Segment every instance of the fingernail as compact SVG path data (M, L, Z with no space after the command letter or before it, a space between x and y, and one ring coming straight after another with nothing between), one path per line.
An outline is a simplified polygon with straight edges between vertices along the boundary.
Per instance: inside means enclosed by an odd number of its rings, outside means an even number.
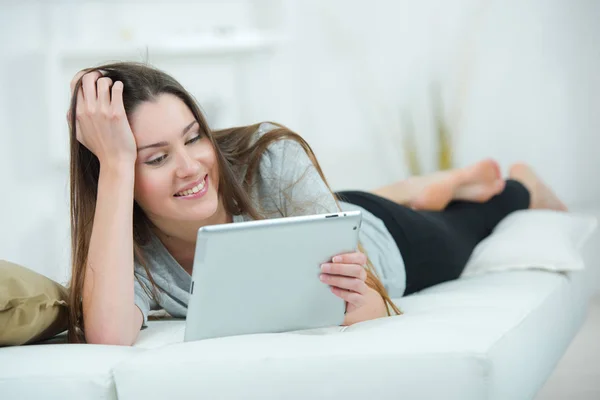
M321 281L325 281L326 280L326 276L322 274L319 276L319 278Z
M330 272L330 268L331 268L329 264L322 264L321 266L321 270L324 272Z
M333 257L332 261L336 263L337 263L342 261L342 257L340 256L337 256Z

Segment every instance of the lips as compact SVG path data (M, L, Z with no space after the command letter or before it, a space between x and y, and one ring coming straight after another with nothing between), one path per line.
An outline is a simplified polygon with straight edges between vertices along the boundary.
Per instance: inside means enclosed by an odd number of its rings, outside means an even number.
M207 175L205 175L201 180L186 186L181 190L174 195L175 197L179 197L192 195L201 191L204 189L206 182Z

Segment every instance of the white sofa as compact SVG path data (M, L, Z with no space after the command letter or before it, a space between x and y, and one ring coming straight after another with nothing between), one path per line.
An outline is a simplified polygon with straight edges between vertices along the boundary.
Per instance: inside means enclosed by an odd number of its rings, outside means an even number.
M360 323L348 328L336 327L298 332L241 336L183 343L184 320L152 321L134 347L58 344L33 345L0 349L0 399L168 399L175 398L264 399L381 399L388 398L415 399L499 399L506 400L531 399L544 383L581 325L586 312L587 296L584 289L587 271L564 274L532 270L493 273L444 283L396 301L406 315Z

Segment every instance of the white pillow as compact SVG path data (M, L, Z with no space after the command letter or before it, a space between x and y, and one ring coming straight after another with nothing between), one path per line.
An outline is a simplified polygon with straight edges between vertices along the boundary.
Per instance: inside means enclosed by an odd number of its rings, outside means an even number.
M499 271L521 269L541 269L560 272L584 269L584 264L580 250L585 242L596 228L597 222L595 217L587 215L546 210L522 210L510 214L499 223L490 235L476 246L461 276L471 276L493 271Z

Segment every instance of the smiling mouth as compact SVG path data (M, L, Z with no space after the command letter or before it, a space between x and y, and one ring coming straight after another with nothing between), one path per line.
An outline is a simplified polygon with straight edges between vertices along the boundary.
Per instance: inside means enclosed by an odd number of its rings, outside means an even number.
M190 189L185 190L177 193L173 196L176 197L182 197L192 195L197 193L203 190L206 184L206 180L207 176L205 176L201 182L197 185Z

